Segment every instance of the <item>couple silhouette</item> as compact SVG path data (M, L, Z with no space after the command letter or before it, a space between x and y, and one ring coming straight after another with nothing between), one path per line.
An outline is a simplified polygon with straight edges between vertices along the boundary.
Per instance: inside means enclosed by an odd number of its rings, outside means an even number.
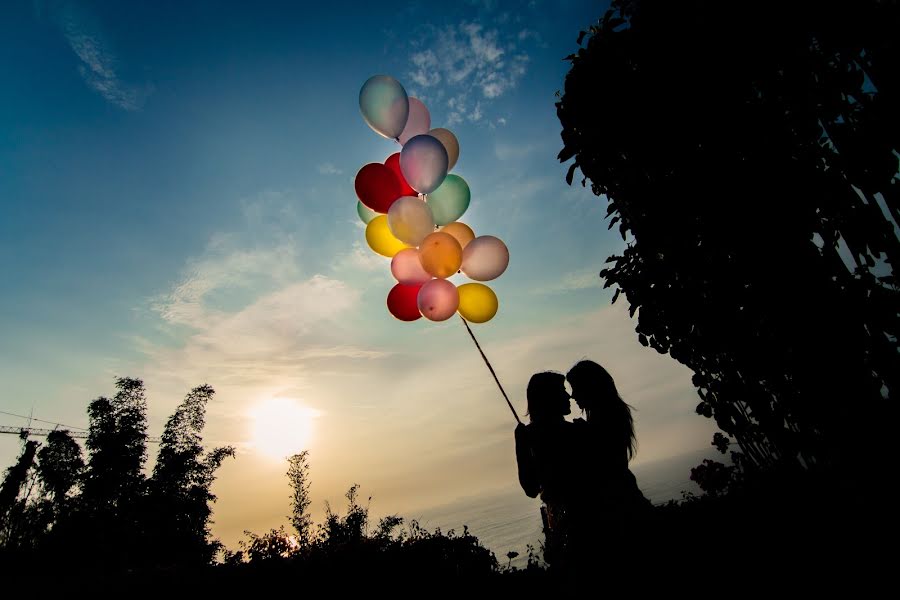
M637 446L630 406L621 399L612 378L604 368L593 361L583 360L575 365L565 376L555 372L543 372L532 375L527 388L528 425L519 424L515 430L516 452L520 485L529 497L540 496L543 502L541 509L545 535L544 558L555 570L585 571L600 561L611 565L626 554L638 526L649 514L652 505L642 494L628 466ZM570 399L575 401L585 416L568 422L565 417L571 413ZM568 380L572 391L571 397L564 386Z

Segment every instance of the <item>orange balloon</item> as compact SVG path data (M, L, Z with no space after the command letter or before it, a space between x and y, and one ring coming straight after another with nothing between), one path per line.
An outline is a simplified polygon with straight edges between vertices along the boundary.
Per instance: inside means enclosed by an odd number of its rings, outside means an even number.
M430 234L424 239L419 247L419 257L423 268L429 273L435 277L443 279L455 274L460 268L462 261L462 247L455 237L442 231L438 231Z
M439 230L449 234L456 238L464 250L466 245L476 237L472 229L466 224L457 221L447 224Z

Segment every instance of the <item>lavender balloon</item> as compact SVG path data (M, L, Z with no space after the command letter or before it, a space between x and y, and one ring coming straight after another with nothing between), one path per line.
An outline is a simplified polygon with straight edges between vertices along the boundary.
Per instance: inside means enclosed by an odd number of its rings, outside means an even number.
M404 177L411 187L420 193L427 194L438 188L447 176L449 160L447 150L441 142L428 134L413 136L404 146L400 154L400 168Z

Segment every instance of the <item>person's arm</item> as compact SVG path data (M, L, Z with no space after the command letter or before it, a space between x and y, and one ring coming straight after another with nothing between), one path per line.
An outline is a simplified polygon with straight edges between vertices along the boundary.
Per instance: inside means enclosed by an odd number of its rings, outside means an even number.
M519 424L515 429L516 452L519 482L522 488L528 496L534 498L538 496L541 491L541 487L537 475L537 471L532 446L530 442L530 432L525 425Z

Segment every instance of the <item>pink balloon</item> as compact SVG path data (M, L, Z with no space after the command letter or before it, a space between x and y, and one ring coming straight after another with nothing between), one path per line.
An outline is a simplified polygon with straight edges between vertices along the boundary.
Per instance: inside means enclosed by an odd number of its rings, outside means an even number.
M476 281L488 281L500 276L507 268L509 261L509 252L506 246L500 239L493 236L486 235L477 237L467 244L463 252L463 257L461 269L464 274Z
M459 295L456 286L452 283L443 279L435 279L426 283L421 287L417 299L418 308L424 317L432 321L443 321L449 319L457 311L459 304Z
M391 270L392 274L398 282L408 285L418 285L429 281L433 278L429 273L425 271L421 264L417 248L405 248L393 256L391 263Z
M419 99L410 96L409 101L409 113L406 125L399 137L401 145L405 144L409 139L417 135L426 134L429 132L431 121L429 111Z

